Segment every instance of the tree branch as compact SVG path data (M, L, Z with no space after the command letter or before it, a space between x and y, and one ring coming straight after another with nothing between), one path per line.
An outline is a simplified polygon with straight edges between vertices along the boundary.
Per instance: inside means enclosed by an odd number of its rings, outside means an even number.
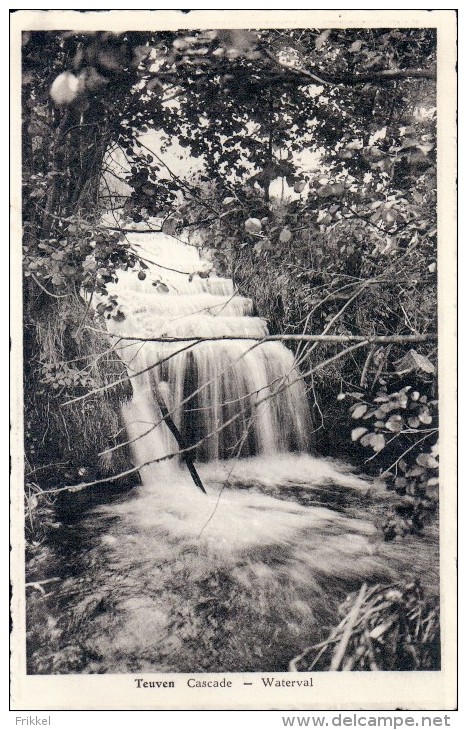
M413 68L403 69L390 69L358 74L353 74L347 73L334 75L319 71L311 71L304 68L297 68L282 64L271 52L263 48L261 52L279 68L283 71L283 81L286 74L290 76L290 80L299 80L317 85L331 85L336 86L340 85L351 86L355 86L365 83L375 83L394 80L400 80L414 78L436 79L436 70L432 68L428 69L417 69Z
M45 292L48 296L59 299L60 298L66 298L72 295L70 294L58 294L51 292L45 288L35 276L31 272L31 277L38 286L39 286L41 290Z
M261 337L245 335L237 336L230 335L189 337L140 337L123 334L118 335L99 330L93 330L112 337L118 337L124 340L169 343L191 342L195 344L206 341L256 341L260 343L272 341L321 342L337 343L362 342L386 344L395 343L416 343L437 340L437 333L432 333L409 335L327 335L284 334L270 335Z

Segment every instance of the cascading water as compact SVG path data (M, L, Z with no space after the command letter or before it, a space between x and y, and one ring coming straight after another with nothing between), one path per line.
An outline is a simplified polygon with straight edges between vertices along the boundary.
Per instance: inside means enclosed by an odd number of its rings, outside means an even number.
M172 343L122 341L117 348L131 375L140 374L132 378L134 397L124 414L136 464L142 465L178 451L179 446L162 418L157 398L163 393L172 417L186 444L192 446L196 460L211 461L235 457L309 450L311 425L305 388L295 368L293 354L279 342L258 343L258 338L267 335L266 323L258 317L252 317L252 301L236 294L231 281L217 277L203 278L193 275L202 269L203 263L197 250L163 234L155 234L149 238L144 234L145 248L152 260L157 259L162 268L150 263L146 280L140 281L133 273L123 272L115 288L125 320L110 325L112 333L124 338L127 334L141 338L251 337L256 339ZM155 471L145 467L143 480L157 478ZM164 294L157 285L162 272L164 280ZM171 269L188 272L184 274L168 270L169 261ZM141 239L142 234L134 234L135 239Z
M324 638L337 622L336 609L348 592L359 589L363 581L386 581L421 576L436 592L437 568L432 559L436 535L422 543L408 536L402 544L385 543L375 522L388 495L384 485L353 476L345 466L307 454L311 429L304 385L297 377L292 353L276 342L257 345L257 340L167 343L145 342L143 338L217 336L261 337L267 332L264 321L252 316L250 301L235 295L230 280L192 277L160 267L196 273L203 265L196 250L157 235L147 245L147 234L134 234L133 244L143 256L155 260L143 282L134 273L122 272L116 291L125 320L111 323L112 338L132 377L133 399L123 410L136 466L141 466L143 485L81 515L64 518L43 558L37 562L38 579L53 577L55 590L29 605L28 672L41 673L286 671L291 659L309 645ZM157 399L162 396L186 442L192 448L207 495L198 490L176 455L180 448L163 421ZM159 294L152 282L162 274L168 290Z

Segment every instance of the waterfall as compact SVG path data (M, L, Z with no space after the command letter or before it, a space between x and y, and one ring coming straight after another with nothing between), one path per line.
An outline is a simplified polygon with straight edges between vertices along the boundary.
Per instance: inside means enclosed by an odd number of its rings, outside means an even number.
M252 301L235 293L232 280L208 274L208 263L202 259L197 248L164 234L131 233L129 237L133 246L147 262L146 278L141 281L134 272L122 271L110 294L116 294L124 320L109 319L109 332L122 338L115 347L132 377L133 399L124 409L124 418L136 466L177 454L179 446L164 421L158 403L161 393L184 442L198 461L214 461L237 457L309 451L311 422L305 387L296 370L293 353L280 342L258 343L258 339L268 334L266 321L252 315ZM187 338L221 336L257 339L166 343L149 340L162 337ZM173 458L142 469L143 481L173 468L179 459Z

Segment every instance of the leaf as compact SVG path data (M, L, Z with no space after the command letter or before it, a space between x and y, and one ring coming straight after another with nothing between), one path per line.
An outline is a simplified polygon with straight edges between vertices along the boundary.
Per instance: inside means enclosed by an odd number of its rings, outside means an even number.
M288 243L292 239L293 235L292 233L288 227L284 227L281 231L280 235L279 236L279 241L282 243Z
M394 618L387 622L376 627L371 631L369 635L371 639L376 640L386 632L394 623L396 619Z
M361 437L360 443L364 446L371 446L376 453L382 450L385 446L386 442L383 434L369 433Z
M317 189L317 194L322 197L327 197L331 194L330 189L331 191L331 186L327 185L323 185Z
M428 409L426 409L419 413L418 417L421 423L425 425L430 425L432 422L432 417Z
M433 149L434 149L434 144L430 143L426 143L428 144L418 144L418 149L422 151L422 153L426 155Z
M332 29L327 29L320 33L315 39L315 46L316 50L321 50L327 41L331 33Z
M377 453L384 449L384 448L386 444L385 438L383 434L374 434L371 445L374 451Z
M368 429L363 427L360 427L353 429L351 433L351 438L353 442L357 441L363 434L367 433Z
M65 106L73 102L80 90L80 79L67 70L57 76L52 83L49 93L53 101L56 106Z
M165 283L161 282L159 282L156 287L156 291L157 289L158 293L162 293L164 294L169 293L169 288Z
M40 188L36 188L30 193L30 197L33 198L42 198L44 197L46 193L44 189Z
M419 142L418 140L414 138L406 137L403 141L401 145L401 149L411 148L413 147L417 147L419 146Z
M296 181L294 185L294 192L298 193L298 194L302 193L306 186L306 182L304 181Z
M362 42L361 40L357 40L353 42L349 48L349 51L353 53L358 52L361 50L362 46Z
M402 416L394 414L387 420L385 425L388 430L394 433L399 433L402 429Z
M394 485L396 489L401 489L406 487L407 483L407 478L402 476L397 476L394 481Z
M356 139L350 142L346 145L346 149L351 150L357 150L362 148L363 144L361 140Z
M253 249L255 252L255 253L259 255L261 252L263 247L262 242L263 241L258 241L260 242L255 243L253 247Z
M352 418L357 419L362 417L366 412L368 408L369 407L365 404L358 404L354 409L352 413Z
M423 453L418 455L416 460L419 465L425 468L436 469L439 467L438 461L431 454Z
M387 402L389 403L385 403L381 404L377 412L377 417L382 419L383 418L384 418L386 414L398 408L398 404L393 402Z
M229 56L234 58L238 55L242 55L250 51L255 45L255 36L249 30L223 30L217 32L217 37L220 43L226 47L230 51L235 51L235 55Z
M435 367L430 360L413 349L411 349L397 364L397 370L398 374L410 372L418 369L431 374L435 372Z
M418 368L422 370L427 373L434 373L435 367L431 361L427 358L414 350L411 350L411 354Z
M398 406L406 410L408 402L408 398L406 394L402 392L398 395Z
M244 225L245 229L248 233L258 233L261 231L262 225L260 220L256 218L250 218L245 221Z
M407 477L416 477L420 476L425 473L425 468L420 466L413 466L407 473Z
M230 196L223 199L222 204L224 205L228 205L236 200L235 199L235 198Z
M330 187L332 188L331 194L335 196L339 196L343 194L345 191L345 186L343 183L339 183Z

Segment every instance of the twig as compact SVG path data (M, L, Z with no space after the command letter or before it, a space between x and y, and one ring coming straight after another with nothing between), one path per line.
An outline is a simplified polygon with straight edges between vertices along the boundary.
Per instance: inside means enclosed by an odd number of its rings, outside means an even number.
M330 667L330 671L338 671L343 658L351 635L352 629L358 617L359 611L362 604L367 587L365 582L361 587L357 598L349 614L347 623L340 642L333 655Z
M70 294L72 293L66 294L56 294L47 290L39 281L34 275L35 274L31 274L31 277L35 282L45 293L51 297L56 298L66 298L73 295Z
M154 158L164 166L171 177L175 180L185 189L186 189L193 199L205 207L219 217L220 213L208 203L194 193L192 187L182 179L174 173L164 160L154 152L155 151L148 147L137 138L134 143L139 147L142 147L148 151Z
M227 476L219 492L216 502L212 511L207 520L204 524L201 530L198 535L198 540L214 516L216 512L222 495L224 490L229 483L233 472L236 465L235 461ZM237 449L237 453L234 459L238 459L246 439L250 431L251 426L253 422L253 416L251 416L245 429L242 436Z
M401 454L395 462L389 466L386 470L382 472L380 476L384 476L386 474L390 473L390 470L397 465L402 458L408 453L414 449L417 445L425 440L438 429L432 429L429 433L425 434L422 438L417 441Z
M316 85L334 85L332 86L342 85L355 86L363 83L384 81L413 78L436 79L436 71L433 69L390 69L359 74L340 74L334 75L321 72L312 72L302 67L298 68L281 63L272 53L263 47L261 52L272 61L283 71L288 73L293 78L307 80Z
M64 491L76 492L88 487L129 476L140 471L144 467L167 460L191 450L195 449L212 436L222 431L232 423L243 415L242 412L235 414L221 425L220 427L202 437L199 441L187 448L164 455L166 456L151 459L135 467L129 469L116 475L103 478L90 482L66 486L41 492L40 496L47 494L55 494ZM356 349L367 345L367 340L349 347L324 361L307 372L303 377L306 377L330 363L346 355L350 352ZM286 378L282 378L279 386L275 391L270 393L257 401L252 405L256 408L271 398L275 397L286 388L301 380L303 376L299 375L295 379L289 382L284 382ZM177 406L179 408L183 403L193 398L193 393ZM207 385L205 384L195 392L198 392ZM155 427L165 419L163 419L153 427ZM83 399L81 397L73 401ZM257 346L256 342L253 347Z
M371 361L371 360L376 349L374 345L370 347L362 372L360 382L360 388L364 388L366 384L366 379Z
M43 597L46 593L42 585L61 580L59 577L55 577L40 581L36 581L25 583L26 588L30 587L35 589L39 591Z

